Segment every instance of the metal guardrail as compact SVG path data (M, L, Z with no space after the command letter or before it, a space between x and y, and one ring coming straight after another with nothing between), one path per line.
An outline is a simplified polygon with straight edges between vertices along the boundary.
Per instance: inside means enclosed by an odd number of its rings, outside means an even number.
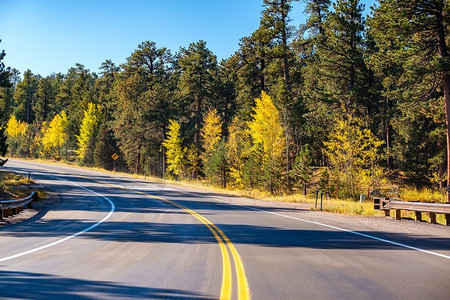
M383 209L396 209L412 211L416 211L436 213L443 214L450 214L450 204L438 203L411 202L397 201L389 200L384 203Z
M6 217L17 214L21 212L26 205L28 209L29 208L32 208L32 201L37 200L37 198L38 194L36 192L32 192L29 196L21 199L4 200L0 200L0 220L4 217Z
M436 223L436 214L445 214L445 221L446 225L450 225L450 204L442 203L418 202L412 202L400 201L392 200L388 198L378 197L373 197L374 205L374 209L384 211L386 216L390 216L390 210L395 210L395 218L399 220L401 217L401 210L411 211L415 212L415 221L422 221L422 212L428 213L430 223Z

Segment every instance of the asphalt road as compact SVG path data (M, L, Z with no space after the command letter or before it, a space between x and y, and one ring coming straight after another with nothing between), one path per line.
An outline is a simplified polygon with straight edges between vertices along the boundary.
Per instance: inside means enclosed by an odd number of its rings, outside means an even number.
M3 169L23 173L31 172L33 179L61 196L62 200L52 204L27 221L0 226L0 298L35 298L48 299L80 298L211 299L223 297L262 299L450 299L450 241L447 227L409 222L393 223L388 220L375 220L315 212L288 205L280 205L218 194L213 192L88 170L21 161L9 161Z

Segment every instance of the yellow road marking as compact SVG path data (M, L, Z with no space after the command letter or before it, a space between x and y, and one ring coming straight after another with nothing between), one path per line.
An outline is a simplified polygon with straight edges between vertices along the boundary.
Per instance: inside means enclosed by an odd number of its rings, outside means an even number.
M175 206L187 212L198 219L200 221L211 231L218 242L222 253L223 268L222 283L220 299L231 299L232 286L231 273L231 265L229 256L225 245L227 245L231 251L235 266L237 276L238 290L238 299L246 300L250 299L250 295L247 281L242 261L236 249L232 243L222 230L221 230L214 224L205 217L190 209L170 200L143 192L131 189L118 185L80 175L74 175L76 176L92 180L93 181L138 193L152 198L157 199Z

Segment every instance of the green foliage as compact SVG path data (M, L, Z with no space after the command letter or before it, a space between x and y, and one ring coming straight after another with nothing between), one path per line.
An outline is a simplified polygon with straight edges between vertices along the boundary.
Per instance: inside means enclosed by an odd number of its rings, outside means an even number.
M225 188L227 183L227 174L229 165L227 158L227 150L226 145L223 139L214 144L213 148L206 154L206 158L204 164L204 168L206 177L212 184L219 185Z
M53 157L61 158L61 150L66 150L66 160L75 148L82 163L163 176L166 168L171 177L205 179L214 184L246 189L264 189L276 193L291 192L290 180L298 188L308 186L319 187L331 196L352 197L369 188L379 188L387 183L386 174L419 186L444 187L447 176L446 118L443 102L450 108L448 63L449 1L381 0L366 23L362 14L364 9L359 0L305 0L307 20L297 33L291 25L290 17L293 0L263 0L259 27L247 37L243 37L235 54L219 63L204 41L192 43L174 55L165 47L157 47L154 42L144 40L120 67L108 59L101 64L99 76L78 63L64 74L55 74L44 78L27 70L21 81L17 70L7 68L1 63L5 52L0 52L0 129L14 114L16 123L6 128L11 153L18 155ZM110 156L117 152L120 158L114 164Z
M36 94L38 82L38 77L33 74L29 69L24 74L23 80L18 83L14 95L14 99L17 104L14 113L19 120L24 121L30 124L34 121L35 116L34 115L33 106L36 100Z
M108 128L107 124L104 119L100 126L99 132L97 138L97 142L95 143L94 158L94 165L103 168L107 170L113 170L113 161L112 156L115 151L115 145L113 135L111 131Z
M312 165L312 154L310 149L308 146L304 146L299 152L295 158L294 162L292 166L293 175L297 182L298 183L303 183L305 187L310 181L313 174Z
M0 88L5 87L9 87L10 85L9 76L10 78L10 68L6 67L2 61L6 55L4 50L1 50L0 53ZM0 41L1 43L1 38Z
M249 159L251 155L251 143L252 145L251 137L248 130L247 123L238 117L235 117L232 122L228 129L229 134L227 142L227 150L229 166L229 171L230 183L235 186L239 188L244 188L244 170L245 166Z
M196 147L200 150L201 145L200 136L201 124L203 120L203 115L206 105L210 105L214 103L215 83L215 77L214 75L217 71L217 61L216 57L206 46L206 42L200 41L196 43L191 43L188 48L181 48L177 63L182 72L178 82L178 87L179 93L184 102L183 104L185 111L184 113L189 115L189 129L193 134L189 135L194 137L194 142Z
M8 147L7 142L7 137L5 133L6 127L2 126L1 128L0 126L0 156L5 156L7 152Z
M37 99L33 105L33 109L35 114L36 121L41 122L46 121L50 121L54 116L57 113L55 105L56 105L56 96L58 92L59 86L59 82L56 76L49 76L40 79L37 85L37 89L35 98Z

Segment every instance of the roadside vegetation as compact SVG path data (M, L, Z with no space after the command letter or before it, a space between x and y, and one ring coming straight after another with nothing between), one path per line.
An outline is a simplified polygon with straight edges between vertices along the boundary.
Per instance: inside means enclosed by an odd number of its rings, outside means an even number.
M3 171L0 171L0 200L16 199L23 198L29 196L31 192L36 190L30 188L29 185L34 182L32 180L28 181L28 178L24 178L23 176ZM45 192L38 192L41 199L45 196Z
M357 0L305 0L307 20L299 29L290 25L292 0L264 1L259 28L249 36L242 38L235 54L219 62L204 41L194 42L175 53L150 41L144 41L120 66L108 59L101 66L99 75L78 64L65 74L59 73L44 77L27 70L21 78L19 72L0 64L0 154L18 157L50 159L88 166L210 186L256 198L311 203L317 190L324 194L325 211L371 216L380 214L370 209L370 202L359 204L360 195L380 195L409 200L445 202L448 169L445 106L450 107L449 43L450 17L449 1L440 0L425 4L420 0L380 0L367 17L363 16L364 6Z

